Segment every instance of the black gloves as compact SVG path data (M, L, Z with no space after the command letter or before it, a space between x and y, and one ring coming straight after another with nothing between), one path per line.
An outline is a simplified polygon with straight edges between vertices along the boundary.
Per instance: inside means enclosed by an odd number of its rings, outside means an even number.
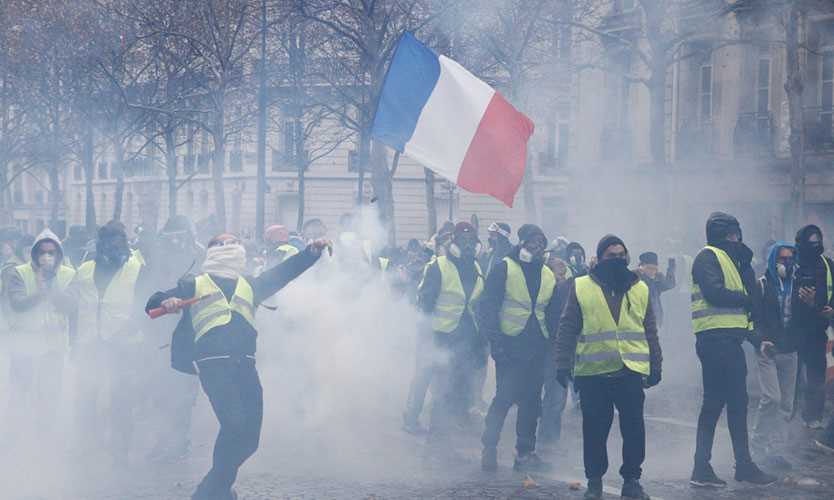
M644 387L649 388L653 387L659 384L661 380L661 370L652 370L649 376L644 379Z
M567 369L558 369L556 373L556 380L563 388L567 388L569 383L573 378L571 370Z

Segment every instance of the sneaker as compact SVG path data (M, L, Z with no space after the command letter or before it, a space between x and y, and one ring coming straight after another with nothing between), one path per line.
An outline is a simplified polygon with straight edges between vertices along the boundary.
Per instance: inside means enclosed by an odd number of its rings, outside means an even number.
M822 450L828 453L834 454L834 444L831 443L824 438L814 440L815 445Z
M515 458L513 469L519 472L545 472L552 469L552 465L544 461L534 452L530 452L523 455L520 455Z
M726 482L717 476L709 463L702 465L696 465L693 470L690 481L690 484L695 487L712 488L723 488L727 486Z
M638 479L629 479L624 482L621 492L621 498L631 500L650 500L649 495L645 493Z
M481 465L482 471L492 473L496 472L498 467L497 458L497 448L484 448L482 452Z
M762 462L765 467L770 469L774 469L788 471L792 469L792 464L788 460L783 457L779 455L770 455L766 456Z
M775 483L778 479L776 476L763 472L753 461L746 464L736 464L735 477L734 475L736 481L742 481L760 485L767 485Z
M602 483L602 479L589 479L587 484L587 488L583 498L586 500L602 500L603 496Z
M821 420L814 420L809 422L807 421L803 421L804 426L809 429L813 430L817 430L824 429L825 427L822 422Z

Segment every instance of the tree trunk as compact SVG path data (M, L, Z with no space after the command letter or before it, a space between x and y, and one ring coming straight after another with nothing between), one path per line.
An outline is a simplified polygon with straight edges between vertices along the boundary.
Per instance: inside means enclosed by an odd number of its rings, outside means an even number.
M84 137L82 164L84 172L85 192L85 223L87 234L94 235L97 227L95 203L93 188L93 180L95 168L94 161L94 130L92 126L88 125L85 130Z
M266 0L261 0L261 32L258 103L257 156L256 208L255 236L258 242L262 242L265 226L265 203L266 181L266 133L267 111L266 52L266 37L267 25Z
M655 69L648 88L650 96L650 147L652 163L655 165L663 165L666 163L665 128L665 104L666 76L665 65L664 67Z
M435 195L435 180L434 173L430 170L424 167L425 183L425 193L428 222L428 233L427 237L429 238L437 232L437 215Z
M11 204L6 203L8 199L7 194L10 190L8 184L8 169L9 147L5 144L9 140L8 136L9 124L8 85L8 81L5 62L7 49L2 48L2 68L3 72L2 79L2 85L0 97L0 188L3 188L0 192L0 224L8 224L12 222L11 209Z
M212 173L215 201L215 214L218 226L220 231L225 231L227 226L225 201L224 184L225 156L225 113L222 107L222 99L216 115L213 134L214 149Z
M116 184L114 196L114 207L112 220L119 221L121 220L123 209L123 203L125 184L124 180L125 176L124 147L121 140L117 139L113 142L116 170Z
M305 140L303 134L303 125L300 117L296 116L294 124L296 131L296 151L295 151L298 182L298 202L296 230L300 232L304 223L305 209L306 179L305 173L307 165L307 159L305 153Z
M59 158L53 166L48 172L50 191L49 190L50 212L49 226L54 232L59 233L58 223L59 213L61 211L62 203L62 199L60 185L60 175L61 163Z
M178 191L177 182L177 166L176 143L173 130L169 128L164 131L164 137L166 149L166 169L168 189L168 213L169 219L177 215L178 210L177 195Z
M785 88L788 100L789 122L790 129L789 142L791 157L791 204L793 220L793 224L796 228L804 222L805 196L805 138L802 111L802 106L804 89L803 72L800 55L800 25L802 21L802 14L795 2L791 2L787 15L786 32L786 77Z
M364 184L366 168L369 162L370 154L370 133L368 127L364 127L360 134L359 156L358 175L357 180L358 184L357 201L357 206L362 206L364 203Z
M372 183L374 195L378 209L380 220L384 227L388 236L388 243L391 244L395 241L395 231L393 189L391 171L388 167L385 147L377 143L373 143L371 153Z

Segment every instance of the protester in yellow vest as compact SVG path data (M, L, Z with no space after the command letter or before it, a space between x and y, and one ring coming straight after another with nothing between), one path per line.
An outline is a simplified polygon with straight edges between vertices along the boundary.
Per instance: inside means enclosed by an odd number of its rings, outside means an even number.
M44 439L43 433L51 433L62 392L64 359L70 337L75 334L75 301L66 291L75 272L72 268L61 265L63 254L59 238L46 228L37 238L31 249L31 259L28 263L6 268L3 273L3 287L9 303L9 333L3 337L2 350L9 354L11 380L9 386L8 401L10 405L5 434L11 439L25 429L36 431L39 439Z
M538 226L527 224L518 229L519 244L511 253L495 266L488 276L478 311L478 323L483 336L489 340L492 356L495 362L497 391L486 416L486 427L483 435L482 470L493 473L497 468L497 445L506 416L513 404L518 405L518 422L516 428L516 445L517 455L513 467L520 471L536 471L550 468L536 453L536 431L541 409L541 396L544 379L545 357L559 312L555 305L554 295L556 280L552 272L544 263L544 253L547 247L547 238Z
M747 419L748 398L746 382L747 370L742 344L747 339L758 343L752 329L761 316L761 292L751 265L753 253L743 242L740 224L736 218L726 213L714 212L708 219L706 225L707 246L697 255L692 267L692 323L696 338L696 351L702 367L703 389L703 403L699 417L693 470L690 482L695 487L725 488L726 483L715 474L710 463L716 425L725 406L727 407L727 420L735 457L735 480L767 485L776 481L776 477L761 471L753 461L749 449Z
M117 221L110 221L99 229L95 243L96 251L95 259L81 263L68 289L78 302L78 337L72 348L72 357L76 368L78 393L76 403L78 454L86 454L91 444L100 442L100 434L109 434L108 451L116 468L123 469L129 466L134 418L133 414L139 400L137 393L142 386L145 365L143 358L152 352L142 338L142 308L136 297L147 293L147 283L150 276L137 256L130 249L124 225ZM105 408L104 416L98 411L99 405ZM107 401L100 405L99 399Z
M629 255L624 242L616 236L607 235L598 243L596 255L597 262L588 275L576 278L569 293L556 338L555 353L558 381L564 388L573 377L580 394L583 426L583 452L585 472L588 483L585 500L602 499L602 478L608 469L607 440L616 407L618 412L623 444L623 462L620 473L624 480L621 498L645 500L649 499L639 482L645 457L644 389L658 384L661 379L662 355L658 339L656 321L650 302L648 288L635 273L628 269Z
M305 250L255 277L244 276L246 265L246 251L237 236L222 233L209 242L201 274L181 279L176 288L151 295L145 310L163 307L167 313L183 312L172 339L172 366L177 370L199 375L200 382L214 409L220 425L220 430L215 444L213 466L198 486L191 499L196 500L235 498L232 488L239 468L258 448L263 414L262 390L255 364L256 341L255 310L264 300L273 295L313 265L328 245L324 240L315 240ZM185 307L183 300L198 298L196 303Z
M432 367L434 372L432 390L434 397L428 438L429 452L436 458L441 458L454 451L449 448L452 430L457 422L468 415L468 396L471 390L477 358L476 353L484 347L478 332L474 314L474 308L483 290L484 280L476 259L479 243L475 228L469 222L459 222L454 228L448 254L440 257L427 266L418 291L418 307L430 318L434 353Z
M826 395L825 387L826 379L828 344L827 329L832 318L834 319L832 275L834 264L828 257L824 256L823 233L817 225L806 225L796 233L797 265L795 276L794 298L791 302L793 313L791 318L792 326L796 328L800 341L798 350L800 363L804 370L806 382L802 399L801 417L806 427L812 430L819 430L823 428L823 418Z
M299 253L299 250L289 243L289 231L285 226L276 224L268 227L264 233L264 240L267 247L267 267L271 267L282 262L290 257Z

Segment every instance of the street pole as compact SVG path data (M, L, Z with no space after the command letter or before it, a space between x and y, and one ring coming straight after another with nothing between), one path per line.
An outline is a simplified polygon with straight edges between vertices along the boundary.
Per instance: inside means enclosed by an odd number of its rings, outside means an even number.
M261 242L263 238L265 222L266 163L266 135L267 101L266 54L266 45L267 17L266 0L261 0L261 36L259 77L258 114L257 161L256 212L256 226L255 231L256 241Z

